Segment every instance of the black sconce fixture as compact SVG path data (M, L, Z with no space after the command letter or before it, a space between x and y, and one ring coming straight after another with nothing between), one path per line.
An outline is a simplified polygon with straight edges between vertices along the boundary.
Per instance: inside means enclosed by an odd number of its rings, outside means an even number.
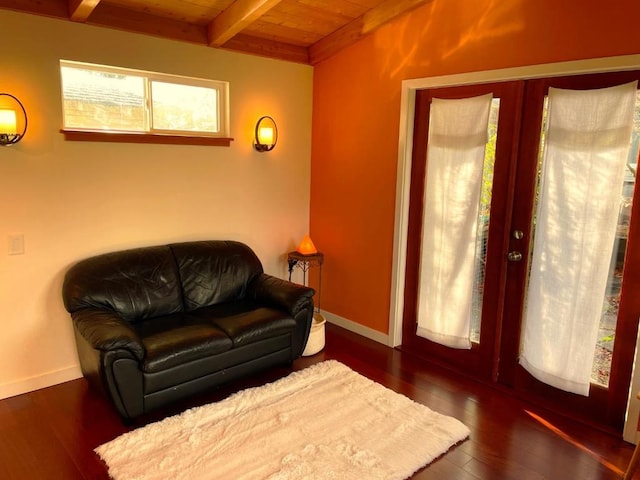
M22 139L27 129L27 116L23 104L14 96L7 93L0 93L0 145L5 146L11 145L16 143Z
M274 120L268 116L263 116L258 121L255 128L254 147L258 152L264 152L273 150L277 142L278 134L277 126Z

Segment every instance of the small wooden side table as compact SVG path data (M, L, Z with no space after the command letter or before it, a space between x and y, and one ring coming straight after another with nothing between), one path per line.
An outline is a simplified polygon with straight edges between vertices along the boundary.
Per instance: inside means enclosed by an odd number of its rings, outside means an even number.
M319 267L319 274L317 311L320 312L321 282L322 284L322 266L324 259L324 254L320 252L313 254L302 254L296 251L292 251L287 254L287 258L289 275L289 281L291 281L293 269L297 267L301 269L303 273L303 285L307 286L307 273L311 267Z

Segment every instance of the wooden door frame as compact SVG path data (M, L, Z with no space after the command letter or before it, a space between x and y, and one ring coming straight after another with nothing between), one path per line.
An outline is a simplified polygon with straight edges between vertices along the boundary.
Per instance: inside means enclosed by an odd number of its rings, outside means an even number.
M581 413L586 417L620 430L623 425L635 350L639 346L628 339L637 337L637 319L635 315L640 309L638 295L630 295L628 291L636 291L640 282L640 276L636 274L640 250L636 245L637 232L640 228L636 210L632 215L628 237L625 272L617 320L614 351L609 388L591 384L588 402L584 397L562 391L537 380L519 364L522 322L507 322L503 327L505 341L501 345L500 383L512 387L541 404L560 405L572 414ZM640 75L640 69L628 72L604 72L566 76L556 76L528 81L524 99L523 126L519 144L519 178L515 181L519 194L513 206L512 229L530 230L535 207L535 191L539 158L540 130L543 114L543 100L548 93L550 87L583 90L610 87L637 80ZM506 297L504 313L507 318L521 319L525 310L526 296L526 279L530 265L528 261L511 265L509 286L514 291ZM517 248L522 251L524 258L529 258L533 245L532 235L525 235ZM634 188L634 205L640 205L640 188Z
M413 146L412 171L406 257L408 262L406 268L403 322L403 349L421 354L430 351L429 358L437 359L447 365L454 366L479 379L497 381L498 371L498 355L501 335L502 311L507 265L506 259L510 233L508 228L515 183L515 170L522 103L525 81L509 81L417 90ZM450 99L463 99L480 95L493 95L493 99L500 99L496 139L489 228L486 249L486 268L483 280L483 287L480 338L478 343L473 342L470 349L452 349L418 336L415 329L418 316L418 291L424 220L423 198L425 194L428 159L427 148L431 102L433 98Z
M413 146L413 135L416 93L418 90L483 83L495 83L503 81L528 80L542 78L636 70L640 70L640 55L625 56L541 65L420 79L406 80L402 82L401 109L398 157L392 274L391 282L388 345L395 347L402 344L405 282L407 260L406 256L408 241L408 226ZM637 418L627 417L624 431L628 440L632 422L637 428ZM640 343L640 339L635 348L637 353ZM636 199L640 194L636 188Z
M394 227L393 257L390 301L388 345L394 347L399 346L402 342L402 323L404 307L404 299L409 201L413 147L413 134L416 91L422 89L457 86L481 83L492 83L504 81L525 80L554 76L585 74L636 70L640 69L640 54L537 65L425 78L404 80L402 84L396 190L396 203Z

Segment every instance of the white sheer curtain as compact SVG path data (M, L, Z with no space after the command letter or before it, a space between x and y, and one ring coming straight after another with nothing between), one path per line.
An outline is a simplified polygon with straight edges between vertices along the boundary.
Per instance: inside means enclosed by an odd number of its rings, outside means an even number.
M475 261L475 251L484 155L488 135L487 131L492 94L457 100L433 99L430 112L429 135L427 151L427 165L422 233L420 274L418 290L418 318L417 335L453 348L471 348L470 335L471 306Z
M532 262L529 281L520 364L537 379L560 389L588 396L592 365L608 273L615 237L626 158L628 154L637 87L635 83L600 90L582 91L549 89L548 127L536 219Z

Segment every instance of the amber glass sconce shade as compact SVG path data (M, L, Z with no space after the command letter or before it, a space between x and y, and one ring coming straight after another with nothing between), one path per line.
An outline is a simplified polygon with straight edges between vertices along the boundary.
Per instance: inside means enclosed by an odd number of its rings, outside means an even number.
M262 152L271 151L276 145L278 137L278 130L275 122L270 116L263 116L258 121L255 128L254 147L257 151Z
M0 93L0 145L5 146L15 144L23 138L27 128L27 116L23 104L14 96L7 93Z

